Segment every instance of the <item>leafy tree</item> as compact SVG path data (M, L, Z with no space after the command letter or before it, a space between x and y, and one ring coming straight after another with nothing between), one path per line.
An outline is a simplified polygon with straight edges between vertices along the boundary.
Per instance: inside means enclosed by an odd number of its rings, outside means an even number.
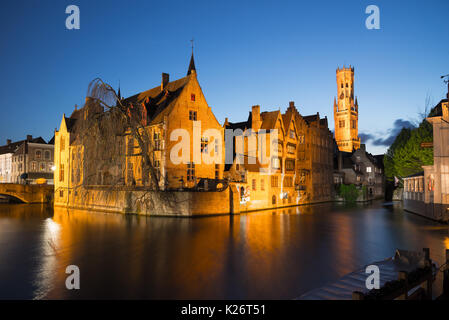
M433 142L433 129L431 124L424 119L417 128L411 129L402 128L402 130L388 150L384 158L384 164L387 180L392 181L396 175L396 177L403 177L421 172L423 165L431 165L433 162L433 148L422 148L421 145L424 142ZM435 111L432 109L429 114L430 115Z
M341 197L347 202L352 203L356 201L360 193L357 189L357 187L353 184L348 185L342 184L339 187L338 193L340 197Z

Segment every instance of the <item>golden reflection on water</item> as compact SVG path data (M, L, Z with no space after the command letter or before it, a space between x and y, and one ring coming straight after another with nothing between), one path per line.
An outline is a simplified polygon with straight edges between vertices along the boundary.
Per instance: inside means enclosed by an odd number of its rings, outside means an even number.
M238 215L201 218L168 218L124 215L57 208L53 211L40 206L18 206L0 207L0 257L15 260L20 264L24 258L15 256L6 250L5 243L17 242L20 236L36 234L31 254L37 264L21 271L28 277L27 269L33 275L32 298L39 299L87 298L139 298L176 299L233 298L290 299L357 269L364 265L393 255L395 248L418 249L427 246L431 247L431 254L440 260L449 244L448 229L440 228L436 224L381 206L347 208L330 204L322 204L256 212ZM65 289L66 266L76 264L81 271L81 291ZM0 281L9 274L3 273L0 264ZM5 233L1 226L7 227L10 233ZM8 295L0 289L0 297Z

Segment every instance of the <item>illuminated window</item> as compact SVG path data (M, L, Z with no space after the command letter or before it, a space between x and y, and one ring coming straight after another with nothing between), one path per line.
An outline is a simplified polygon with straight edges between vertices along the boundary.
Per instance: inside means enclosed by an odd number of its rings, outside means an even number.
M59 180L60 182L64 181L64 164L60 164L59 169Z
M367 167L366 170L368 173L371 173L372 171L371 167Z
M278 158L272 158L272 168L275 169L280 169L280 159Z
M202 137L201 140L201 152L204 153L208 153L208 147L209 139L206 137Z
M296 150L296 146L291 144L288 144L287 147L287 152L291 154L294 154Z
M290 130L290 138L293 139L295 138L295 131L294 130Z
M293 171L295 168L295 160L293 159L287 159L285 163L285 169L288 171Z
M278 187L278 177L276 176L271 176L271 186L274 187Z
M190 161L187 165L187 181L193 181L195 176L195 164L191 162Z

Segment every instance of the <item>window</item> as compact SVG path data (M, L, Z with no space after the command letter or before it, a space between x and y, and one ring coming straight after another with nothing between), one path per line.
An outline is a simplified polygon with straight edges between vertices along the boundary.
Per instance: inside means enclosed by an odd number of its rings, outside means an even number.
M285 177L284 180L284 186L287 187L292 187L293 185L293 181L292 177Z
M296 150L296 146L292 144L288 144L287 147L287 153L294 154Z
M131 136L128 140L128 155L133 155L134 153L134 140Z
M204 153L208 153L208 147L209 139L206 137L202 137L201 140L201 152Z
M344 128L345 126L345 121L344 120L340 120L339 122L339 126L340 128Z
M219 165L217 164L215 164L215 179L217 179L218 181L219 177Z
M276 203L276 197L274 194L272 197L272 204L275 205Z
M187 165L187 181L193 181L195 176L195 164L191 162L190 161Z
M342 82L341 84L341 88L344 88L344 86Z
M255 191L256 191L256 179L252 179L252 190Z
M348 83L346 83L346 88L348 88Z
M372 172L372 168L371 167L367 167L366 170L369 174L370 173Z
M278 177L273 175L272 177L271 175L271 186L274 187L278 187Z
M214 149L215 155L218 155L219 153L219 143L218 139L215 138L214 141Z
M160 133L158 132L154 132L153 136L154 150L162 150L162 146L160 137Z
M195 111L190 110L189 113L189 120L191 120L196 121L197 119L197 112Z
M261 179L260 184L260 188L263 192L265 190L264 179Z
M300 135L298 138L300 144L304 144L305 142L305 136L304 135Z
M275 169L280 169L280 159L278 158L272 158L272 168Z
M352 128L355 129L356 129L356 120L352 120Z
M285 169L288 171L294 171L295 167L295 160L293 159L287 159L285 163Z
M31 169L34 173L35 170L36 172L37 166L36 162L32 162L31 165Z
M295 131L294 130L290 130L290 138L293 139L295 138Z
M41 163L40 164L40 171L45 171L45 163L43 162Z
M45 160L50 160L51 154L50 156L50 151L47 150L47 152L46 150L44 156L45 154Z
M191 94L191 101L195 101L195 94Z
M59 195L61 199L64 195L64 191L62 190L60 190Z
M60 164L59 169L59 180L60 182L64 181L64 164Z
M63 151L65 150L65 141L64 137L60 137L60 150Z

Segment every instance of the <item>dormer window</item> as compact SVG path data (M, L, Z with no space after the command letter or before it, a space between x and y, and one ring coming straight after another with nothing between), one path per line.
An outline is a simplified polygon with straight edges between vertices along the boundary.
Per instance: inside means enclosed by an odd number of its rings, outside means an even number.
M191 94L191 101L195 101L195 94Z

